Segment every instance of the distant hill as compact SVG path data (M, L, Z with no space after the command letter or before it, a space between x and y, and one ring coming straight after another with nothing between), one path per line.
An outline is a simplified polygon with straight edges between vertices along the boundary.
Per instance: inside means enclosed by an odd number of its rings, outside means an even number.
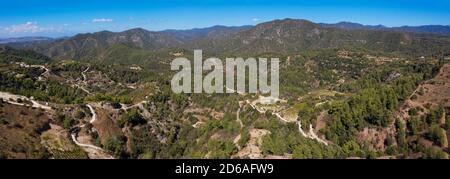
M333 24L319 23L322 27L328 27L344 29L351 30L381 30L388 29L388 27L381 25L365 25L357 23L349 22L341 22Z
M217 39L230 37L238 32L251 28L251 26L228 27L224 26L215 26L207 28L184 30L167 30L158 32L150 31L140 28L131 29L126 31L116 33L108 31L104 31L93 33L79 34L70 38L56 40L51 43L44 43L8 44L14 47L31 49L51 57L78 59L87 59L105 56L114 48L118 45L124 45L128 47L155 51L169 48L190 47L193 41L206 38Z
M64 58L69 59L87 59L96 58L105 54L108 49L116 45L125 45L134 48L153 50L157 50L182 45L184 42L174 37L164 33L158 32L152 32L141 28L137 28L117 33L106 31L97 32L95 33L79 34L67 39L58 40L47 44L38 44L26 47L41 53L50 57Z
M284 53L289 53L307 50L334 48L363 48L371 50L389 52L416 53L432 53L443 49L447 49L450 45L450 37L431 34L419 34L407 32L384 30L373 30L381 27L371 27L375 29L360 29L353 25L353 30L331 27L323 27L323 25L314 23L306 20L288 19L284 19L261 23L247 30L242 31L230 37L216 40L207 39L206 41L197 42L196 48L200 48L217 53L250 54L254 54L271 52Z
M434 25L414 26L410 26L392 27L388 27L381 25L374 25L376 26L357 24L359 23L345 22L338 22L340 23L330 24L321 23L319 24L323 27L329 27L345 29L350 30L379 30L396 31L403 32L424 33L429 33L443 35L450 35L450 26L438 25Z
M17 38L8 38L0 39L0 44L15 43L34 42L39 41L52 41L53 39L54 38L44 37L19 37Z
M124 45L135 48L150 50L158 50L175 47L186 47L193 41L203 38L225 38L233 35L240 31L248 29L252 26L233 27L217 26L208 28L185 30L169 30L157 32L147 30L140 28L131 29L126 31L116 33L108 31L103 31L94 33L80 34L67 39L58 40L52 43L31 45L31 48L46 55L53 57L73 58L77 59L87 57L94 57L106 53L108 49L116 45ZM26 48L30 46L22 46Z
M0 45L0 62L4 63L15 62L24 62L32 64L42 64L47 63L53 61L49 57L42 55L31 50L20 50L12 48L9 47L4 45Z
M220 25L206 28L198 28L186 30L166 30L161 32L173 36L184 41L190 40L194 40L202 38L223 38L231 36L241 31L246 30L247 30L253 27L249 25L245 26L218 26Z
M284 19L262 23L255 26L228 27L224 26L216 26L208 28L185 30L169 30L156 32L138 28L116 33L105 31L77 35L70 38L56 40L50 43L31 43L22 47L31 49L48 56L63 59L108 60L112 48L120 45L132 48L153 51L172 49L184 49L188 50L203 49L215 54L255 54L272 52L281 53L290 53L307 50L334 48L363 48L377 51L422 54L422 55L450 49L450 37L434 34L414 33L406 27L399 29L393 29L382 26L366 26L359 24L346 22L335 24L318 24L307 20L289 19ZM437 33L439 28L435 28ZM114 51L117 53L117 47Z
M409 32L426 33L431 33L445 35L450 35L450 26L434 25L426 25L424 26L406 26L391 28L393 30Z

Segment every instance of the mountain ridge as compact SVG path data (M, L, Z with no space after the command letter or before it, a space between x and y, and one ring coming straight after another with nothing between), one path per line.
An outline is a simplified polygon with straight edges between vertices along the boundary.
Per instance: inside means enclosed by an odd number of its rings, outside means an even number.
M432 44L450 44L450 37L436 34L417 33L397 30L386 30L384 26L366 26L359 24L346 22L338 23L338 25L326 25L302 19L292 19L288 18L261 23L254 26L239 26L235 27L219 26L198 29L184 30L151 31L141 28L135 28L120 32L103 31L92 33L79 34L67 39L62 39L46 43L27 44L21 47L31 49L50 57L65 59L106 59L108 49L119 44L133 48L154 51L172 48L191 50L196 49L203 49L216 54L228 53L241 54L252 54L274 52L288 53L306 50L353 47L394 52L406 52L429 53Z
M432 25L410 26L389 27L379 24L381 25L365 25L358 23L348 22L345 21L341 22L328 24L326 23L318 23L324 27L332 27L344 29L349 30L389 30L403 32L424 33L436 34L443 35L450 35L450 26L448 25Z

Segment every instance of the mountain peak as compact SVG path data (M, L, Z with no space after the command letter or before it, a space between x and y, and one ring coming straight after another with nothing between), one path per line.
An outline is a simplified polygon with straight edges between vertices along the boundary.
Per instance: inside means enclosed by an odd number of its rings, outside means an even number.
M146 33L151 32L143 28L132 28L134 29L130 29L122 32L124 32L124 33L128 32L135 33Z
M260 30L265 29L267 30L276 28L289 29L311 29L319 27L321 27L310 21L302 19L295 19L288 18L284 19L281 19L267 22L256 25L255 27Z
M267 23L272 24L294 24L301 25L312 24L316 24L312 22L304 19L298 19L286 18L284 19L279 19L272 21L267 22ZM264 24L266 23L261 23Z

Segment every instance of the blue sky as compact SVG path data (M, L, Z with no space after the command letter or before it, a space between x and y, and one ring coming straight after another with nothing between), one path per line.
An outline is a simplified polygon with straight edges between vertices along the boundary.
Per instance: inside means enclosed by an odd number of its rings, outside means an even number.
M245 25L252 25L275 19L291 18L306 19L316 22L333 23L343 21L348 21L371 25L383 24L389 26L438 24L443 25L450 25L450 0L350 0L245 0L149 0L145 1L133 0L11 0L0 0L0 38L26 36L45 36L56 37L72 35L78 33L92 32L104 30L121 31L132 28L139 27L151 30L176 29L185 29L207 27L215 25L226 25L230 26Z

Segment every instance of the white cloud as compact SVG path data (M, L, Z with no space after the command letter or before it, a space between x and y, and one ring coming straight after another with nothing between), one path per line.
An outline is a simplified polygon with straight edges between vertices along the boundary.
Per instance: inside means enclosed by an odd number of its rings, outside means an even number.
M96 19L93 19L92 22L94 23L109 22L113 22L113 19L105 18L100 18Z
M253 18L252 21L256 22L260 20L259 18Z
M5 30L9 33L35 33L44 31L45 29L38 26L36 22L26 22L25 24L13 25L9 27L6 27Z
M65 26L56 27L52 26L41 26L36 22L35 22L30 21L23 24L12 25L7 27L0 28L0 33L4 34L17 35L27 35L41 33L61 33L65 31L66 29L64 28Z

